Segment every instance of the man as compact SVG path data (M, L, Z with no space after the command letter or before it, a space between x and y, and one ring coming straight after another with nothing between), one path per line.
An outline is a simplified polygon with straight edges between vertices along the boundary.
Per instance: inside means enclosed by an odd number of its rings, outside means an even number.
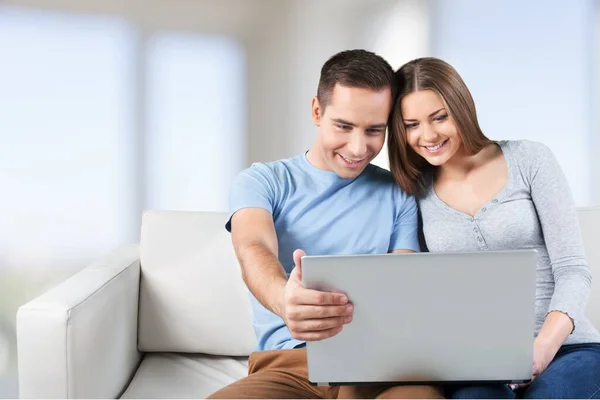
M352 320L353 306L344 294L314 291L303 288L301 258L305 254L317 255L418 252L416 201L396 186L390 173L370 163L382 149L389 115L394 101L395 79L391 66L379 56L363 50L352 50L335 54L323 65L316 97L312 99L312 117L319 133L313 145L307 152L290 159L267 163L257 163L238 174L232 186L230 196L231 218L227 225L245 282L252 294L253 321L258 340L257 350L250 355L248 376L213 394L213 398L347 398L384 396L395 397L439 397L437 391L429 387L394 387L370 386L318 387L308 384L305 342L326 339L339 333Z

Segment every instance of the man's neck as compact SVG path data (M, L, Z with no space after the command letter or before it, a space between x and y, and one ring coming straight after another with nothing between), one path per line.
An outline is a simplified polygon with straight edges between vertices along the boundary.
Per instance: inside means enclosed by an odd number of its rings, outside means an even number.
M324 161L320 151L318 147L315 142L309 150L306 155L308 162L313 166L318 169L327 171L331 171L331 169Z

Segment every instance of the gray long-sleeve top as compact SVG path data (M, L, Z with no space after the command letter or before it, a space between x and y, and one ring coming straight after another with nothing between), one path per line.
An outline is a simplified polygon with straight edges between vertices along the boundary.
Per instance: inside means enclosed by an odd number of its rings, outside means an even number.
M437 196L433 187L431 175L426 180L426 188L423 194L417 198L422 218L424 239L428 250L432 252L501 250L518 249L536 249L538 254L536 297L536 337L549 312L556 310L564 312L573 319L575 328L564 344L600 342L600 335L584 314L591 286L591 277L584 251L574 202L565 176L554 155L548 147L540 143L523 140L521 141L498 141L508 166L508 181L505 187L472 217L450 207Z

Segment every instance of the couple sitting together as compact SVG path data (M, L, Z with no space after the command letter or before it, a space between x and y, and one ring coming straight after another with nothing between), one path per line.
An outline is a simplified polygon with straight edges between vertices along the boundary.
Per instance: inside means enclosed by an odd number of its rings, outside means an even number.
M248 376L212 394L213 398L600 398L600 335L584 314L590 290L591 277L583 249L574 203L565 176L551 151L545 145L527 140L495 141L485 136L478 124L475 105L470 92L458 73L446 62L431 57L412 60L395 72L381 56L360 49L337 53L323 65L316 95L312 100L312 117L318 133L312 148L296 157L273 162L254 164L236 177L230 192L230 220L227 224L245 281L251 293L254 326L258 339L258 348L250 355ZM342 294L303 289L301 259L304 254L318 255L400 253L420 251L418 219L422 218L423 247L435 252L538 249L535 332L533 366L534 379L528 385L464 385L459 387L388 385L319 387L310 384L307 377L306 342L326 339L339 333L353 319L352 301ZM384 146L387 129L390 172L370 163Z

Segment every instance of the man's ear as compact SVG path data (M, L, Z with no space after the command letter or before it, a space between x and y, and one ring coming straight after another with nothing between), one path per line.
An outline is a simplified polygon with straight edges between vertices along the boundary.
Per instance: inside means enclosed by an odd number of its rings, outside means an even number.
M312 98L311 110L312 108L312 118L314 123L317 127L321 125L323 111L319 101L317 97L316 96Z

